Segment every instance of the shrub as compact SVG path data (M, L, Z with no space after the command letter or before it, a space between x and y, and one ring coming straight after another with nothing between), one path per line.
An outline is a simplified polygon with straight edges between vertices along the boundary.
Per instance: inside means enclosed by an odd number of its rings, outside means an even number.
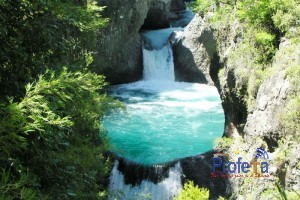
M261 54L257 61L260 63L266 63L271 62L276 52L275 41L275 35L264 31L260 31L260 32L255 33L255 37L257 45Z
M2 179L0 189L4 188L2 194L11 198L20 197L26 188L26 195L47 196L57 199L62 198L98 198L98 193L104 189L110 166L109 161L102 154L107 148L104 132L99 130L100 126L100 116L109 110L121 105L101 92L105 84L103 76L88 72L84 73L78 72L69 72L65 69L58 75L50 71L40 78L36 83L27 85L26 94L20 103L11 102L6 105L2 104L0 125L0 145L3 150L0 154L1 166L6 177L11 177L9 182ZM17 186L16 191L8 185L25 185L21 188ZM36 179L26 178L27 174ZM30 193L32 187L36 190Z
M197 0L191 4L193 11L196 12L200 13L202 15L206 14L206 13L212 9L215 3L215 0Z
M191 181L190 181L186 183L185 182L183 190L182 188L180 192L175 198L175 200L208 200L209 198L209 192L208 190L204 188L200 188L197 186Z
M215 139L214 144L214 148L216 149L220 149L221 151L223 150L227 150L231 147L234 142L235 141L231 138L225 137L221 137L223 138L219 138Z
M47 68L57 69L61 70L62 66L66 65L79 68L87 66L86 59L88 52L94 51L96 42L95 32L108 21L100 16L102 7L96 6L96 0L84 0L80 1L66 0L62 1L54 0L41 0L37 1L19 0L20 1L0 0L0 42L1 46L0 57L0 97L13 96L19 99L25 94L24 88L27 83L35 80L39 74L45 73Z
M272 0L242 0L244 1L239 1L238 6L238 15L240 19L240 20L244 20L254 25L254 26L263 27L267 27L272 26L272 18L271 20L272 13L271 15L272 10L270 6L270 1Z
M273 0L270 2L270 6L274 11L272 18L276 27L283 33L287 33L292 27L299 27L300 23L299 21L300 15L300 6L299 1L295 0Z

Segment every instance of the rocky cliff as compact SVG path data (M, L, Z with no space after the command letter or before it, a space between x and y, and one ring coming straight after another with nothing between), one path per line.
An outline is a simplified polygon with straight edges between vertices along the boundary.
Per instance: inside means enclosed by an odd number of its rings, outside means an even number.
M253 54L243 47L243 29L236 18L225 24L212 23L210 19L215 13L209 13L203 17L197 15L184 31L184 39L174 47L175 65L178 80L214 84L218 89L221 97L226 119L224 132L224 136L231 138L230 145L223 143L219 148L246 160L252 160L257 148L262 147L268 151L270 158L269 162L271 178L267 179L230 179L234 199L247 199L280 197L278 188L282 187L288 191L300 191L300 169L299 165L300 157L297 153L300 149L298 129L288 129L285 118L293 107L289 105L295 94L299 94L299 87L296 92L291 80L288 76L291 66L300 66L300 50L298 45L286 38L282 38L274 60L264 74L263 78L260 79L247 75L253 73L251 66L256 65ZM250 96L252 87L257 87L257 91Z
M156 29L169 27L171 19L175 17L173 11L176 11L185 9L185 5L183 0L113 0L99 0L99 4L102 6L107 6L103 13L103 16L109 18L109 24L102 31L99 36L98 52L97 52L95 57L96 71L106 75L108 81L113 84L124 83L136 81L141 79L143 70L141 40L139 33L140 29Z

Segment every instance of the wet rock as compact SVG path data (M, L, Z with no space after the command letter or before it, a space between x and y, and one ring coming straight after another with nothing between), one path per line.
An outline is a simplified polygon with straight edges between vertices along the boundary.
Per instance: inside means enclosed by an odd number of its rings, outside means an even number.
M210 76L209 67L213 58L213 54L216 52L215 41L212 34L211 30L204 26L204 22L200 16L196 15L192 21L185 29L183 35L183 39L173 48L174 54L174 58L175 76L177 81L181 81L214 84ZM206 43L202 43L203 39Z

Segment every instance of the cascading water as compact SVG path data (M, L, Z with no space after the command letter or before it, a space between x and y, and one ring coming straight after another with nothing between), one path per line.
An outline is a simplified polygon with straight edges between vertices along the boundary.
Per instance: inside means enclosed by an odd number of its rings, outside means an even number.
M108 137L111 144L111 150L119 156L124 158L131 162L146 166L151 166L166 163L178 159L199 154L211 149L213 141L216 137L221 137L224 125L224 116L219 95L215 87L193 83L175 82L172 49L168 39L174 30L179 30L172 28L160 30L143 32L142 35L144 42L143 52L144 68L144 80L138 82L116 86L112 87L112 94L125 103L127 107L127 111L119 111L106 116L103 123L108 132ZM115 199L115 195L120 199L133 199L141 195L141 199L167 200L172 199L178 192L181 187L181 170L180 163L169 169L169 177L156 184L147 180L142 181L139 185L133 186L125 184L124 176L118 169L119 162L116 161L110 177L110 194L109 199Z
M155 184L151 181L143 180L139 186L133 186L124 184L124 175L117 170L119 162L116 161L113 168L110 179L110 193L109 200L122 199L143 199L167 200L171 199L177 194L181 187L181 167L179 162L174 167L169 169L168 178L157 184Z
M181 30L177 28L168 28L170 29L165 29L154 31L149 31L142 33L144 39L143 54L143 60L144 68L143 75L144 75L143 79L146 81L152 80L161 81L175 81L174 68L172 48L168 40L169 37L174 30Z
M144 80L166 80L173 81L175 80L174 73L174 68L172 51L170 45L171 44L168 44L161 48L163 49L155 50L155 49L151 51L144 48L143 49L144 72Z

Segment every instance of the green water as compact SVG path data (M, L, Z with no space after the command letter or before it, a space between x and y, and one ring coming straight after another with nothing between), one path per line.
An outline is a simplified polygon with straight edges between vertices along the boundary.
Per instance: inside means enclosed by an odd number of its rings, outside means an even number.
M104 118L104 126L108 131L108 136L111 146L111 150L122 157L135 162L146 165L160 164L182 158L199 154L209 150L213 147L213 142L215 138L222 136L224 125L224 115L219 95L215 87L211 86L189 83L183 83L167 81L141 81L139 82L112 87L112 94L126 104L128 110L112 113Z

